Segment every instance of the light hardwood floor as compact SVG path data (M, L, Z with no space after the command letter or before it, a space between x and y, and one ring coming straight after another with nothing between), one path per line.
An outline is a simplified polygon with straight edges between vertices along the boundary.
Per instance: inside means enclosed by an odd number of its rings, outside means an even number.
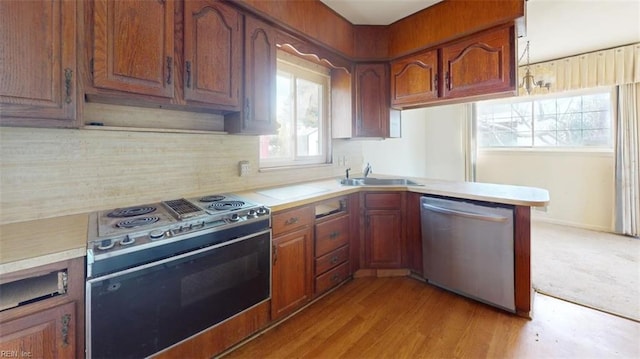
M640 327L639 323L539 294L535 295L533 320L524 319L448 292L408 277L376 278L369 277L354 279L291 318L225 355L225 359L238 358L506 358L609 358L613 357L640 358Z

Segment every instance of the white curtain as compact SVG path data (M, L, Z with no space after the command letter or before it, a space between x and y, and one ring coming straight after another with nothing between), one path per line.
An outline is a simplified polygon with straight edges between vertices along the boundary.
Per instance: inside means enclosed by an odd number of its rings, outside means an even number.
M615 222L616 232L636 237L640 236L640 121L639 117L640 103L640 83L619 85L617 116L616 157L616 207Z

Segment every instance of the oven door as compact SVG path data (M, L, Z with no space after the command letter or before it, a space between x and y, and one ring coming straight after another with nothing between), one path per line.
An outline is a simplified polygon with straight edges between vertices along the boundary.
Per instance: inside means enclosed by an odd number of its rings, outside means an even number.
M89 280L86 285L87 307L87 354L89 358L139 358L153 354L192 336L261 302L270 298L271 268L271 238L270 229L260 233L141 266Z

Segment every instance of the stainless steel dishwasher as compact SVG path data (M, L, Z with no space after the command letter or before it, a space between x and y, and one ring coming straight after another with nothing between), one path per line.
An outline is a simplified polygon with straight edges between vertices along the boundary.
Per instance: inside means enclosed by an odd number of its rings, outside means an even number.
M430 283L465 296L496 306L515 313L514 275L514 241L513 208L496 204L472 202L424 196L421 200L421 216L424 276Z

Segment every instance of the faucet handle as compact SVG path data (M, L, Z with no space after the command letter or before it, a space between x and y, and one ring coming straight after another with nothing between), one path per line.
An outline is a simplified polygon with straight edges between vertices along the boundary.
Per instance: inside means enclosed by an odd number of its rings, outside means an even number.
M371 172L372 174L372 169L370 163L367 162L367 164L363 172L364 172L364 177L367 177Z
M349 179L347 178L349 178L349 173L351 169L352 168L347 168L345 171L345 178Z

